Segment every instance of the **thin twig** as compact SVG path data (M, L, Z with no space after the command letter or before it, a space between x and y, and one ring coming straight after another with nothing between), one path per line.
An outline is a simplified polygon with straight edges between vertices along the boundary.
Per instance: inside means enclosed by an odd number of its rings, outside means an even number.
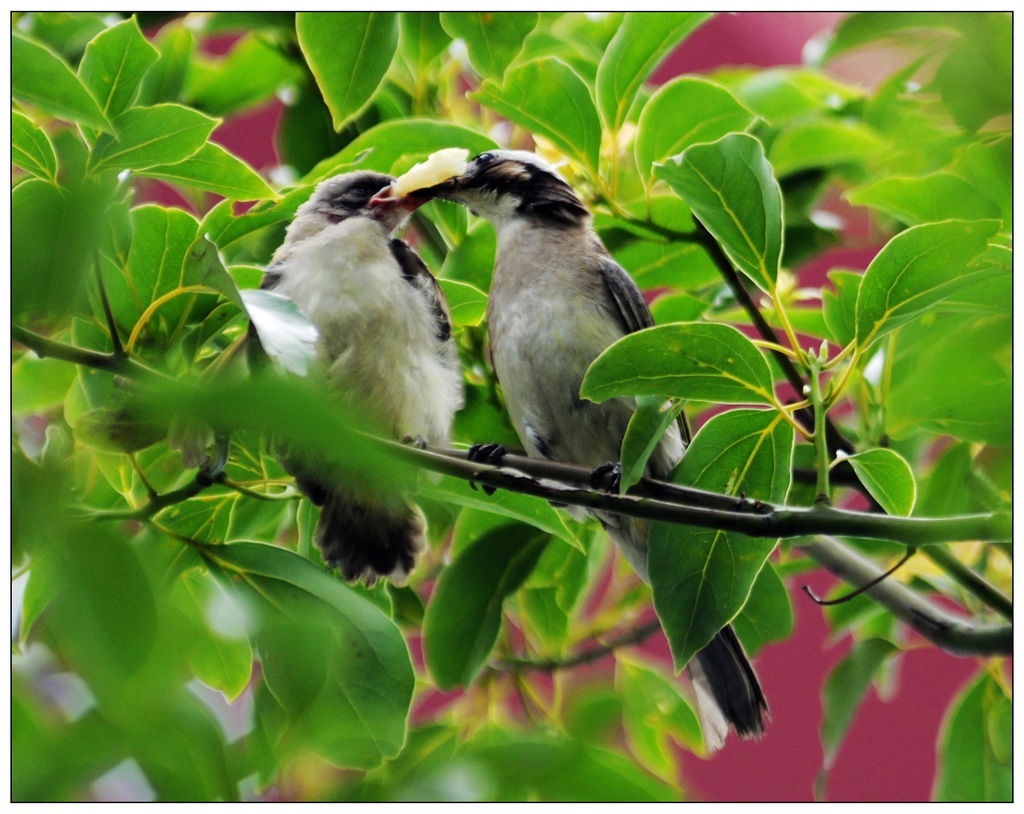
M506 659L492 663L492 669L508 672L539 671L550 672L585 665L604 658L620 648L641 643L662 628L660 622L655 619L622 634L597 647L586 649L563 659L530 660L526 659Z

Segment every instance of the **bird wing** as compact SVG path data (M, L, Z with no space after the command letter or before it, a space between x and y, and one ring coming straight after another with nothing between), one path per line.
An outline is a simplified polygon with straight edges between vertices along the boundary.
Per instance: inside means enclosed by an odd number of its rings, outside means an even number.
M627 334L650 328L655 324L649 308L638 287L628 273L608 256L600 265L599 270L620 325ZM691 432L685 413L680 413L678 423L683 441L688 444L691 439Z
M449 342L452 336L451 316L446 299L440 286L423 261L405 241L396 238L389 241L392 253L399 265L404 279L420 291L430 305L434 315L438 341Z

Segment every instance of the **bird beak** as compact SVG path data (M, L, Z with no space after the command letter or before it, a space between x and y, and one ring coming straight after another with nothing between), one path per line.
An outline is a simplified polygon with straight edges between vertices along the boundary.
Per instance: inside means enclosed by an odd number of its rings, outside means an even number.
M446 198L446 193L452 192L459 188L460 176L430 187L417 190L405 196L394 196L393 185L387 186L371 198L367 205L374 207L401 208L411 212L437 197Z

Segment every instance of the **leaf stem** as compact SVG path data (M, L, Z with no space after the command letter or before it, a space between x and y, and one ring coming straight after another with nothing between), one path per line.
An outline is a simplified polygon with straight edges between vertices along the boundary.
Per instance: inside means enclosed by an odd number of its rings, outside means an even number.
M814 506L831 506L831 490L829 480L829 452L825 429L826 409L822 396L820 383L821 367L820 362L813 354L807 353L805 357L810 375L810 398L815 420L813 439L814 443L817 478L817 492L814 502Z

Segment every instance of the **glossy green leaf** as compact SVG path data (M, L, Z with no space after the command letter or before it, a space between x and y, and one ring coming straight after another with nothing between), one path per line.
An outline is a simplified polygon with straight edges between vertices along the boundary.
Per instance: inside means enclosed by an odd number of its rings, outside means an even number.
M357 162L360 169L372 169L391 174L398 162L405 158L420 159L439 149L461 147L468 149L471 155L496 147L494 141L468 128L446 122L420 118L410 118L385 121L359 135L335 156L324 160L305 176L310 181L320 180L349 169Z
M251 167L219 145L208 142L191 156L175 164L149 167L138 171L138 175L165 181L175 184L211 192L232 200L246 201L273 198L275 193Z
M856 335L858 343L864 347L920 314L957 290L981 281L1002 271L988 264L972 262L986 249L988 242L999 230L999 221L947 221L913 227L897 235L878 253L865 272L860 285L856 309Z
M205 684L223 693L229 702L237 699L249 683L253 664L252 652L242 619L244 611L221 585L194 570L181 575L176 583L172 594L176 602L196 624L188 642L188 663L195 676Z
M862 273L843 270L833 270L828 273L833 289L822 289L822 310L825 323L833 340L843 348L854 340L856 327L856 304Z
M675 781L678 769L672 742L678 742L697 754L703 752L703 740L700 723L691 705L683 695L678 682L631 655L621 652L616 654L616 686L623 699L623 724L630 749L639 762L655 774L671 782Z
M707 253L698 245L687 243L665 243L647 240L633 240L620 247L609 247L618 262L630 272L638 286L644 290L666 287L690 290L720 279L720 273Z
M916 225L950 219L975 220L996 218L1001 216L1000 208L987 194L959 176L945 170L918 177L892 176L881 178L847 193L847 197L853 204L878 210L892 216L909 225Z
M12 97L38 108L49 115L71 122L99 128L109 128L110 124L94 97L62 59L43 45L15 33L11 36L11 87Z
M669 293L657 297L651 304L651 312L657 324L665 324L673 322L689 322L698 321L708 309L708 303L687 293Z
M899 438L924 430L1002 446L1012 446L1013 405L1012 390L1012 328L1008 315L979 322L969 331L963 329L963 316L956 313L927 315L927 324L916 323L904 327L900 332L886 407L886 429L893 436Z
M496 802L520 802L527 799L539 802L605 802L678 801L679 795L675 788L653 777L634 762L616 752L563 736L533 733L524 734L492 728L478 735L459 751L483 774L482 780L491 790L489 798Z
M939 764L933 794L934 799L943 802L1008 802L1012 801L1012 762L1007 747L1011 742L1012 704L999 683L983 671L954 701L947 713L939 735Z
M648 459L656 448L666 430L676 421L684 406L681 401L673 401L657 396L641 396L636 399L636 408L627 426L622 443L620 459L621 470L620 489L623 494L644 476Z
M879 448L867 450L841 459L852 465L862 484L889 515L910 516L916 500L917 489L912 470L906 460L892 449Z
M300 48L331 113L335 130L340 130L368 104L380 86L397 50L399 33L397 12L348 12L344 14L329 12L299 12L296 16L296 31Z
M186 79L194 64L194 56L196 48L196 37L192 30L181 21L173 21L162 28L152 41L159 53L158 59L146 74L143 80L138 102L142 105L153 105L164 102L176 102L183 98Z
M853 13L843 18L836 26L820 55L815 61L819 64L825 64L843 53L886 39L928 35L933 36L944 29L949 35L954 31L958 20L968 13L907 11L901 12L886 11Z
M453 325L457 327L480 325L485 315L487 303L487 294L471 284L455 280L441 278L438 281L443 291L449 307Z
M11 305L15 321L23 323L29 320L62 321L68 319L73 308L78 306L85 279L99 249L114 190L108 184L88 182L76 189L62 189L40 179L31 178L17 185L11 192ZM60 224L60 240L54 239L54 224Z
M642 85L661 61L674 47L712 15L702 12L628 12L604 53L598 66L596 84L596 96L603 123L614 132L618 130L625 121Z
M850 653L833 668L825 682L822 692L823 716L820 733L824 754L823 766L827 771L833 764L840 746L873 680L881 667L898 649L893 643L884 639L869 639L855 643Z
M650 530L649 567L655 607L670 643L677 670L681 668L742 610L758 575L775 545L775 540L746 537L736 533L654 522ZM783 503L790 485L794 435L792 427L773 411L734 410L715 416L697 433L673 477L674 482L726 494L744 494L749 498Z
M123 21L103 31L88 44L78 71L79 78L98 102L105 116L112 120L132 106L138 96L143 78L148 70L158 58L158 52L144 37L134 17Z
M425 661L439 688L449 689L470 684L488 657L497 639L501 625L503 600L521 585L535 565L549 540L549 535L540 531L524 534L521 525L500 526L487 533L462 553L441 575L428 605L423 628Z
M546 57L514 66L505 72L501 82L489 78L469 97L532 133L546 138L561 151L595 173L598 166L601 141L601 125L589 88L568 64L555 57Z
M295 214L297 210L312 194L313 188L309 186L300 186L290 190L277 199L261 201L253 206L243 215L236 217L232 215L230 201L223 201L208 212L201 225L201 233L207 235L222 250L227 248L260 230L290 220Z
M396 625L376 607L331 575L290 551L256 542L207 547L200 551L226 588L246 600L252 612L256 645L262 657L266 683L291 716L289 724L293 741L336 765L369 769L402 749L414 680L408 649Z
M745 72L735 83L730 83L730 88L744 105L773 125L782 125L816 114L838 111L851 102L862 98L865 92L859 87L847 84L812 69L798 68L774 68L765 70Z
M524 523L558 537L578 548L580 544L569 530L560 514L546 502L532 496L499 489L493 495L488 495L478 488L474 490L467 481L447 476L435 480L423 479L418 493L432 499L480 510Z
M499 12L495 11L479 12L454 11L440 13L440 22L446 33L454 39L459 37L465 42L472 65L483 76L489 78L500 78L522 49L523 42L537 24L538 16L537 12Z
M976 189L982 191L986 197L997 205L1004 222L1010 222L1012 218L1012 180L1013 170L1012 137L1007 137L971 143L967 146L955 167L955 171L961 175ZM956 201L949 201L952 206L958 205Z
M131 244L126 265L115 274L105 274L105 284L113 313L125 337L129 336L141 316L154 300L173 291L185 284L185 262L189 248L195 239L198 225L193 217L182 210L147 205L131 209ZM180 296L167 301L156 313L158 318L150 321L148 336L165 336L185 315L190 297Z
M772 563L768 561L758 574L742 610L731 623L748 657L753 657L768 644L788 639L794 631L794 614L793 607L787 588Z
M255 107L272 99L276 93L287 87L301 85L306 78L300 66L287 57L282 47L273 45L263 34L249 33L241 37L226 56L218 60L207 62L194 59L186 76L184 95L190 103L210 115L226 116Z
M316 343L319 337L319 330L295 305L291 300L274 292L256 289L241 292L251 323L255 329L264 351L285 369L302 376L306 375L316 352Z
M10 371L11 401L11 408L13 416L23 416L48 410L62 403L76 377L75 366L64 361L50 358L41 358L32 353L27 353L11 365Z
M444 52L450 45L451 39L444 29L441 22L441 13L421 11L403 11L399 13L400 23L400 51L413 66L422 68Z
M673 190L689 204L694 214L718 241L732 262L764 292L773 292L782 254L782 200L781 191L759 141L746 134L731 134L713 143L690 146L681 154L656 167L655 174L669 183Z
M886 144L882 137L862 122L850 119L821 119L791 125L783 129L772 143L769 156L776 175L782 177L813 168L831 167L844 164L868 162L886 150Z
M17 111L11 110L11 162L39 178L52 182L56 180L57 164L52 144L44 131L36 126L30 119Z
M937 87L946 106L961 126L972 131L980 128L993 118L1011 115L1013 104L1013 32L1011 16L1002 11L965 15L961 26L962 36L938 69L934 83Z
M736 329L722 324L678 323L650 328L625 336L609 347L591 365L581 386L581 396L599 402L618 396L652 395L683 399L729 403L772 403L774 397L771 372L766 359L752 342Z
M646 180L653 171L653 164L663 162L694 144L714 141L732 132L745 131L757 118L728 90L703 78L687 76L676 78L661 86L644 106L639 118L634 148L637 166Z
M138 170L179 162L198 152L219 122L188 107L174 104L163 104L150 107L138 107L127 110L113 121L117 136L104 135L96 143L92 160L96 169L109 168Z

